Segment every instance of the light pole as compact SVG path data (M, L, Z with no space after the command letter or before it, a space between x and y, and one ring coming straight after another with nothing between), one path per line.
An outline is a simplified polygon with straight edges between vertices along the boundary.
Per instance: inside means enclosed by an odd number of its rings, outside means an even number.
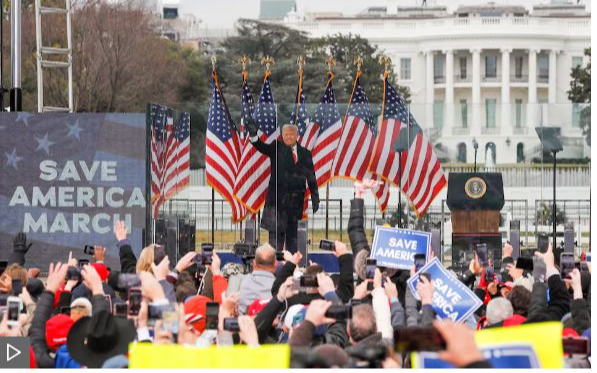
M553 153L553 192L552 215L553 232L552 233L552 244L555 249L556 241L556 231L557 227L556 216L556 171L557 161L556 157L557 153L563 150L563 146L559 136L560 136L560 127L536 127L535 129L545 152Z

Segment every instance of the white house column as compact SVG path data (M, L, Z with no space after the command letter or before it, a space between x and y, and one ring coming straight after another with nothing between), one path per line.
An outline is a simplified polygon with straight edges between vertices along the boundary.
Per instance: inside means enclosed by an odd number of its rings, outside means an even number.
M501 108L501 129L502 133L507 134L513 134L513 124L511 120L511 116L510 91L510 54L512 51L512 49L501 49L502 57L502 67Z
M472 112L471 135L476 136L481 135L481 70L480 57L481 49L471 49L472 55Z
M446 50L444 52L446 56L446 68L445 103L447 108L446 113L447 117L446 124L444 127L444 136L451 134L446 132L449 131L454 127L454 55L452 50Z
M529 73L528 95L527 114L527 127L534 128L537 122L537 65L537 49L531 48L529 51L529 65L528 69Z
M557 56L558 50L551 50L549 56L549 62L548 99L550 104L556 103L557 97L556 85L557 63Z
M426 54L426 101L425 105L426 119L426 124L428 128L434 128L433 117L434 89L434 70L433 51L427 51Z

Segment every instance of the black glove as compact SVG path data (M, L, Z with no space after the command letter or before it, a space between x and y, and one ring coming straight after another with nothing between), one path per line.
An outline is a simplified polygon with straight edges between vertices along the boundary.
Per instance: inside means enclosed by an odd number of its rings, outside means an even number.
M13 243L14 251L16 251L26 253L32 245L32 243L31 242L28 246L27 243L27 238L25 233L23 232L19 232L15 237Z
M258 128L253 118L249 117L247 120L246 127L249 133L250 137L252 137L257 136L258 132Z
M320 201L318 196L312 196L312 203L313 213L315 214L319 209Z

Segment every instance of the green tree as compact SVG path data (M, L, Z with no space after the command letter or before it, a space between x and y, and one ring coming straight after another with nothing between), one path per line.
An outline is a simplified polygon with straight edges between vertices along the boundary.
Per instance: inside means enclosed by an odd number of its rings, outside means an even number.
M552 203L541 203L536 213L536 225L547 225L552 226L553 222ZM565 223L566 219L565 213L556 205L556 224L560 225Z
M591 100L591 64L590 60L591 54L591 49L589 48L585 50L585 54L590 59L586 67L578 66L572 69L571 75L572 79L568 93L568 97L574 104L587 104L580 111L580 126L586 139L587 144L591 146L591 108L590 104Z

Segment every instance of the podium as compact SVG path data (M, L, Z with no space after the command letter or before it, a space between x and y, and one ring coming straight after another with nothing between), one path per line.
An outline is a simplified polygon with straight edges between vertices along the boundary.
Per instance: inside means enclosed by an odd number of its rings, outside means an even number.
M493 260L494 268L498 271L501 265L502 245L502 238L499 231L500 221L500 212L504 204L503 182L501 173L449 173L447 204L451 212L452 230L452 268L457 271L463 271L467 269L477 244L487 244L489 257Z

